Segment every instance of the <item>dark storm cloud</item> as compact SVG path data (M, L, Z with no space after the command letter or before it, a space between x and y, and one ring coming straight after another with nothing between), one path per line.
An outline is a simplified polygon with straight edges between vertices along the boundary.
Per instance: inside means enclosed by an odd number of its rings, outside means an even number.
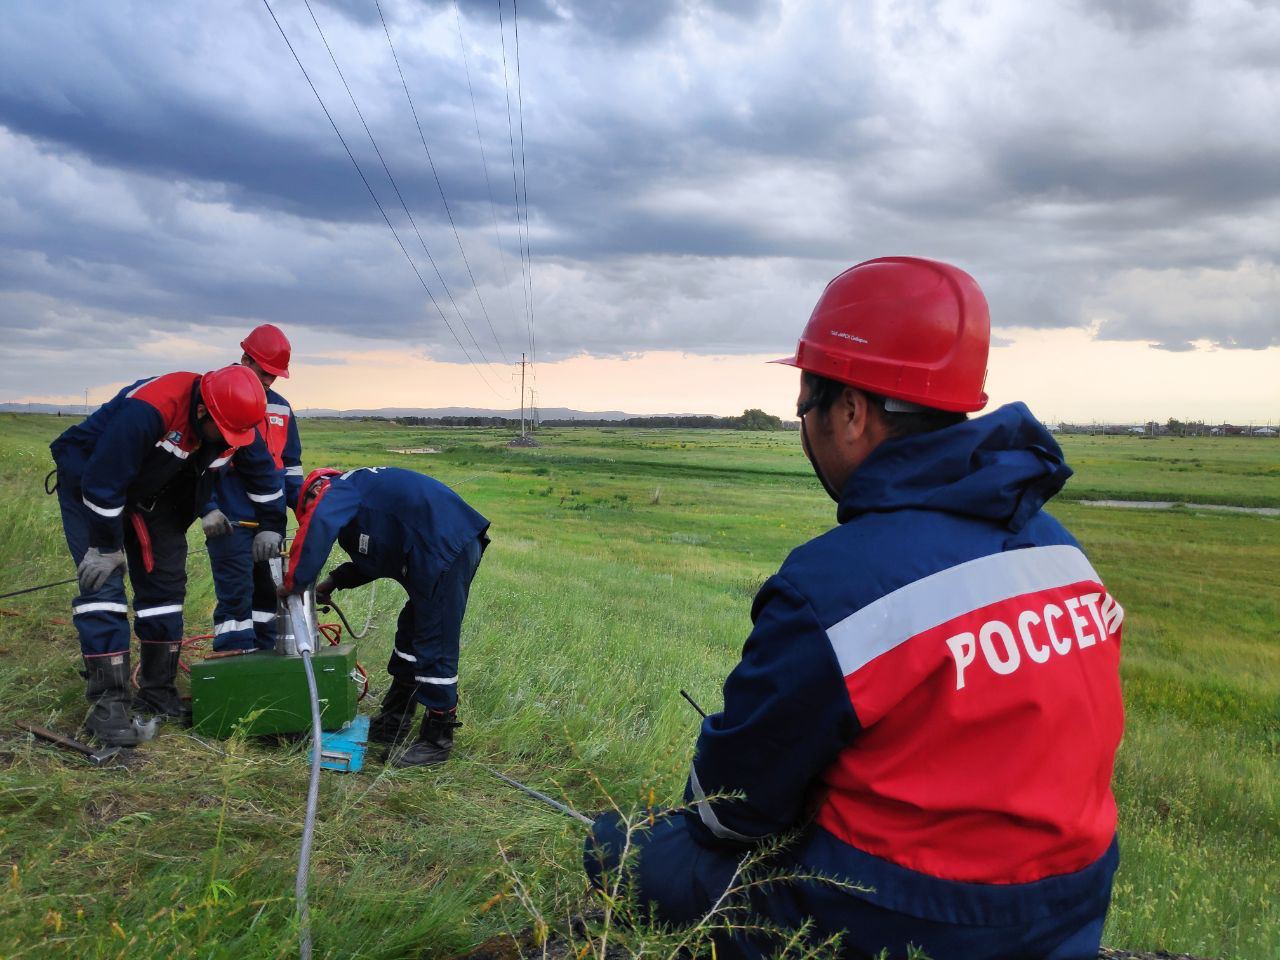
M946 0L873 4L666 0L528 0L519 4L521 88L516 86L513 3L503 2L504 34L493 0L410 0L381 4L436 168L429 167L373 0L313 0L312 6L437 266L432 268L301 1L271 3L414 263L469 353L500 353L487 327L516 355L528 338L516 203L527 194L538 351L545 360L583 350L614 356L647 349L736 352L784 349L825 281L851 262L887 253L918 253L958 262L983 282L998 327L1092 326L1102 338L1147 340L1166 350L1207 342L1228 349L1276 344L1280 303L1280 156L1275 66L1280 60L1280 11L1266 5L1219 7L1188 1L974 6ZM153 334L222 338L267 319L319 336L343 333L457 360L464 357L394 240L261 2L127 7L34 1L10 6L0 49L0 325L36 371L57 379L50 330L85 350L137 349Z
M1192 5L1190 0L1080 0L1081 9L1126 31L1136 34L1140 34L1167 29L1185 23L1190 15Z

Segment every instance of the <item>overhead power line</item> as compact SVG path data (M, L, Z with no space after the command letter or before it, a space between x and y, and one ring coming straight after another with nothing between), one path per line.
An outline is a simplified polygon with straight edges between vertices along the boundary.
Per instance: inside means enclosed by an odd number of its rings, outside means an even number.
M488 197L494 231L495 243L497 247L503 276L504 288L510 296L510 281L505 254L505 248L502 242L496 205L478 115L478 111L469 66L463 34L459 7L457 0L453 0L453 5L461 55L464 66L473 113L473 117ZM512 313L517 313L513 308Z
M465 319L436 262L431 254L393 175L367 123L323 30L320 25L309 0L303 0L343 86L392 187L435 273L451 303L458 318L486 364L490 362L479 344Z
M442 184L428 145L411 95L380 4L380 0L374 0L376 5L388 44L416 125L425 154L430 166L462 259L466 267L473 289L494 341L502 355L505 363L511 363L496 332L465 251Z
M526 306L527 328L530 352L532 352L533 334L532 288L529 281L528 245L526 241L528 219L526 210L522 224L521 217L521 202L515 153L514 136L514 122L512 115L508 65L505 42L505 24L502 8L502 0L497 0L503 65L503 75L506 98L510 153L513 187L513 198L515 206L517 225L517 233L520 249L523 283Z
M268 0L262 0L288 48L355 169L423 289L445 325L470 363L487 387L499 396L503 396L488 380L467 349L448 320L399 235L336 123L333 117L274 12Z
M528 180L525 147L526 143L523 116L523 103L519 32L518 25L518 0L512 0L513 20L517 74L517 85L521 156L522 187L524 207L525 243L528 262L527 280L529 291L529 306L530 362L534 381L536 385L536 328L532 276L532 255L529 219Z

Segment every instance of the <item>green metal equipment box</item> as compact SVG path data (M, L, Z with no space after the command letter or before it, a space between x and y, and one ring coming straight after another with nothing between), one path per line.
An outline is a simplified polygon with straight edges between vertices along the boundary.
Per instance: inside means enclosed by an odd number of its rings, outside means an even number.
M190 672L194 731L217 739L230 736L237 728L246 735L305 732L311 729L310 699L302 658L263 651L255 654L206 660L193 665ZM349 643L317 650L312 659L324 730L337 730L356 716L359 687L352 677L355 667L355 647Z

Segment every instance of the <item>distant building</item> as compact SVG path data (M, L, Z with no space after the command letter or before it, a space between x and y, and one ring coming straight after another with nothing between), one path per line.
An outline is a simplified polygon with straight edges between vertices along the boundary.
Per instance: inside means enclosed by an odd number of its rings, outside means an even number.
M1270 427L1260 427L1252 431L1252 435L1256 436L1271 437L1277 436L1277 430Z

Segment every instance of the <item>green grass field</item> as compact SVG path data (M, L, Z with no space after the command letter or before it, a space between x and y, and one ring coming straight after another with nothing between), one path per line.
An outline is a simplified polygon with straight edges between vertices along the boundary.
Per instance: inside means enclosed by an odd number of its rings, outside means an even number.
M834 511L810 473L794 434L588 429L545 431L537 449L509 449L496 432L303 421L307 466L399 464L430 472L454 487L493 521L493 543L474 586L464 639L458 751L445 767L397 772L373 763L361 775L324 775L311 890L317 957L446 957L505 929L527 927L534 909L550 923L586 905L578 826L496 781L481 765L489 764L588 811L615 801L626 810L678 801L698 724L679 687L712 709L748 629L750 597L791 548L831 525ZM1129 727L1116 772L1124 856L1105 942L1116 947L1271 960L1280 955L1280 702L1280 518L1189 511L1121 511L1071 502L1100 496L1280 507L1280 443L1246 439L1067 438L1063 442L1078 474L1053 510L1079 537L1126 613L1124 672ZM0 957L258 958L297 955L292 890L307 772L304 744L202 741L185 732L165 732L128 766L98 771L33 742L12 725L24 719L70 732L85 714L78 652L65 587L0 603ZM67 420L0 414L0 592L71 576L54 499L42 495L48 443ZM384 585L377 594L376 625L359 649L380 693L399 591ZM208 569L193 532L187 632L206 632L214 602ZM341 598L363 620L368 587ZM388 448L439 448L436 455L393 455Z

